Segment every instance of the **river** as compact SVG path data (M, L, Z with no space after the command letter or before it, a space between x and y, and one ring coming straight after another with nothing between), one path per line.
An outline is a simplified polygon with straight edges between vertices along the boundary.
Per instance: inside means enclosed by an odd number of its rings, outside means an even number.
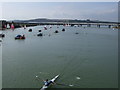
M49 28L49 26L45 26L49 29L48 30L44 30L43 26L36 26L34 27L27 27L27 29L19 28L12 30L11 29L5 30L2 32L6 35L4 39L3 37L2 48L2 87L5 88L41 88L43 84L42 78L43 79L50 79L57 75L58 74L60 74L60 76L56 82L56 83L60 83L65 85L55 85L50 88L117 88L118 86L118 31L119 30L106 27L96 28L98 27L75 27L65 26L67 27L61 26L52 26L52 28ZM14 37L19 34L25 34L26 38L25 40L15 40ZM40 37L37 36L38 30L42 30L43 35L44 36ZM31 32L27 32L30 28L34 31ZM59 31L59 33L54 33L55 29ZM63 28L65 28L65 32L61 32Z

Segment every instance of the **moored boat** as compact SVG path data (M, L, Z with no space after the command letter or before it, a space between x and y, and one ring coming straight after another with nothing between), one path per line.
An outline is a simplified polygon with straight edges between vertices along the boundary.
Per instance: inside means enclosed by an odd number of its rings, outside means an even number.
M30 32L32 32L32 29L27 30Z
M2 38L5 37L5 34L0 34L0 38L1 36Z
M25 36L23 35L18 35L14 38L17 39L25 39Z
M57 29L54 33L59 33Z
M44 36L42 35L44 34L41 33L37 34L37 36Z

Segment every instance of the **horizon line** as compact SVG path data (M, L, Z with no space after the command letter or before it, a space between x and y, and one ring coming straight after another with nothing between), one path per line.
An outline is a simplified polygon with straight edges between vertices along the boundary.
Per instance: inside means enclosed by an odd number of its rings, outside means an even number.
M92 21L96 21L109 22L120 22L118 21L106 21L108 20L104 21L105 20L92 19L86 18L88 19L76 19L68 18L70 19L66 18L32 18L28 19L16 19L10 20L4 19L0 19L0 21L4 20L5 21L16 21L14 20L18 21L16 20L21 21L33 20L38 19L42 19L55 20L84 20L82 21L86 20L85 21L89 20Z

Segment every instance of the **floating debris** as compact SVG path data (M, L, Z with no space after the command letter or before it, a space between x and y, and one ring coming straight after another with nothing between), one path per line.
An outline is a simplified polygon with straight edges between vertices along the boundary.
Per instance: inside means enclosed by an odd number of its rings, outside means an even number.
M77 31L75 34L79 34Z
M44 72L38 72L41 74L48 74L50 73Z
M71 84L68 86L72 87L75 86Z
M77 77L75 78L79 80L80 78L81 77Z

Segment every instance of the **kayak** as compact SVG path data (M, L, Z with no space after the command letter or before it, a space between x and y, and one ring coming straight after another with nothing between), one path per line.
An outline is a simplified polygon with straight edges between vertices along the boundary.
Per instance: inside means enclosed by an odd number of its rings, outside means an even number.
M39 90L44 90L48 88L52 83L48 86L43 85L43 87ZM49 80L54 83L55 81L59 76L58 74L57 77L56 75L53 79Z

